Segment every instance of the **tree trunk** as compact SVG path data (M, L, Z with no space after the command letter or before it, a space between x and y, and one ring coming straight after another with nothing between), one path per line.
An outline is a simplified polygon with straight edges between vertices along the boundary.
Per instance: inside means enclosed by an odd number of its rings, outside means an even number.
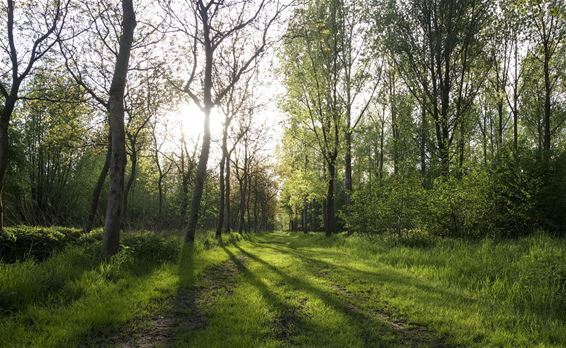
M336 170L335 166L335 162L331 160L328 164L328 182L326 198L326 207L325 230L326 236L330 236L336 232L335 219L334 194L334 187Z
M161 221L163 210L163 201L164 203L163 194L163 178L164 178L163 174L160 173L159 177L158 178L158 202L159 206L158 211L158 216Z
M248 234L250 232L250 228L251 220L250 216L251 200L252 179L251 173L249 173L245 176L249 179L246 185L247 190L246 199L246 217L247 217L245 226L245 230Z
M225 198L225 172L224 174L226 157L224 149L225 147L225 137L223 140L223 151L222 158L220 164L219 187L219 209L217 225L215 233L216 237L219 238L221 237L222 228L224 223Z
M423 103L421 113L421 122L420 147L420 169L423 179L426 175L426 151L427 131L427 127L426 108Z
M207 164L210 150L210 143L211 139L210 130L210 114L212 106L210 104L205 110L205 128L200 156L197 168L191 203L191 209L190 209L188 226L185 238L185 241L190 243L194 242L199 215L200 205L206 177Z
M4 211L2 195L3 191L5 178L8 166L9 138L8 132L9 124L17 99L16 91L18 90L19 85L12 86L12 92L9 97L5 100L5 104L2 110L0 118L0 231L3 231L4 223Z
M238 231L241 235L242 234L244 230L245 220L245 216L246 208L245 210L246 195L247 187L246 189L247 182L247 178L244 176L240 182L240 200L239 209L240 217Z
M122 34L120 38L118 54L109 94L108 111L109 117L111 140L112 138L110 169L110 183L105 221L105 228L103 240L103 255L108 257L117 253L119 249L120 230L124 187L124 176L126 157L125 142L124 109L124 95L128 72L130 55L136 23L135 13L132 0L122 0L123 17L122 22Z
M130 192L136 177L137 171L137 155L136 142L134 139L131 143L132 152L130 156L131 165L130 174L126 183L124 191L123 204L122 224L125 228L128 226L127 220L128 210L128 200Z
M345 204L347 224L347 231L348 235L352 235L352 231L350 227L349 219L351 214L351 206L353 189L352 176L352 132L350 129L345 132L345 176L344 180L345 190Z
M545 153L545 159L549 154L551 147L551 94L552 90L550 72L550 56L549 49L545 43L544 70L544 78L545 92L544 107L543 130L543 150Z
M94 225L94 222L98 208L100 197L104 183L108 174L110 164L111 154L111 139L109 136L108 142L107 149L103 166L99 175L91 197L91 203L88 217L86 223L83 230L87 233L91 231Z
M226 210L225 217L225 232L230 234L231 230L231 222L232 224L230 199L231 191L231 173L230 162L231 152L228 152L226 159L225 166L226 166L225 171L225 212Z
M187 220L186 219L187 214L188 202L189 189L190 169L191 165L188 157L188 153L186 149L186 144L183 137L182 143L181 156L181 190L182 194L180 212L181 216L181 220L184 224Z
M207 166L210 149L211 138L210 129L210 114L213 107L212 95L213 83L212 79L213 59L214 48L210 39L210 32L209 21L207 12L208 8L199 11L203 25L204 49L205 58L204 79L203 94L204 116L204 130L200 158L199 158L193 191L187 231L186 232L185 241L190 243L194 242L198 222L200 206L207 172Z

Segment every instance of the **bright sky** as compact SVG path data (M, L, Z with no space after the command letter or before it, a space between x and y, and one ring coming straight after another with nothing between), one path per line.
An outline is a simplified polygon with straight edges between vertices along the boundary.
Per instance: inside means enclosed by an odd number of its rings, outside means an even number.
M170 111L166 113L160 127L165 140L163 151L178 151L181 137L184 134L189 151L193 150L196 141L198 141L200 146L204 125L204 114L197 106L188 102L179 105L177 110ZM261 99L265 101L265 106L254 115L253 121L255 126L261 126L266 128L270 135L268 142L263 145L263 149L270 158L275 158L275 150L281 139L283 129L282 125L285 115L277 108L277 99L283 88L279 82L275 80L270 80L268 84L273 87L260 91L262 95ZM212 140L210 158L208 168L215 168L220 160L221 142L223 124L224 116L218 108L214 108L211 114L210 125Z

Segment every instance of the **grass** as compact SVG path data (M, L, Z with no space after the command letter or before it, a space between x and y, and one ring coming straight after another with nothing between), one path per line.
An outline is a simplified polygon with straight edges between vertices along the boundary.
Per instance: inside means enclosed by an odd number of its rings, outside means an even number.
M533 347L560 347L566 345L566 264L566 245L564 241L541 235L510 241L493 241L431 240L427 241L378 239L338 236L328 238L314 234L273 233L256 237L255 242L238 244L238 254L230 253L230 257L240 270L237 286L232 294L207 304L203 309L211 319L205 328L179 335L178 346L205 347L270 347L293 346L317 347L410 346L458 345L477 347Z
M176 237L163 238L149 233L130 233L125 236L122 250L109 262L102 262L99 242L85 246L70 246L43 262L30 259L10 264L0 263L0 346L76 346L85 342L95 342L117 330L129 325L136 325L136 320L161 310L167 298L171 297L176 291L184 273L197 275L210 266L224 261L229 257L211 241L209 234L202 234L195 244L195 256L190 269L179 268L178 259L181 244ZM242 238L226 235L225 244L232 243Z
M109 263L101 263L98 243L83 247L72 246L40 263L30 260L0 265L0 346L63 346L111 344L115 332L137 333L140 337L159 329L152 321L156 314L166 313L175 307L191 307L175 301L187 301L182 289L194 289L196 308L175 312L180 322L187 322L194 326L180 326L172 333L175 345L182 347L390 347L456 345L476 347L566 347L566 241L541 234L516 240L498 241L476 241L412 238L397 239L336 236L327 239L321 234L279 233L259 234L245 241L237 235L226 236L221 244L211 234L201 234L194 246L181 248L178 236L160 237L146 233L126 236L121 253Z

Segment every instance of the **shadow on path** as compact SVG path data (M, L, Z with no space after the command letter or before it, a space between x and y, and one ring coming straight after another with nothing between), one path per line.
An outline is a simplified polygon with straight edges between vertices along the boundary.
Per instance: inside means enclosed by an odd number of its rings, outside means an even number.
M343 291L343 287L334 286L331 292L327 291L315 286L308 282L288 274L275 267L256 255L236 245L240 252L247 257L263 265L283 278L287 283L304 290L310 293L323 301L328 305L339 311L348 315L361 334L363 340L366 346L388 346L395 345L407 347L449 347L425 328L426 327L409 325L405 322L393 320L385 314L380 312L369 312L361 308L348 299L348 295ZM302 258L298 252L288 252L288 254L298 258ZM319 278L325 278L322 274L310 273ZM282 248L277 248L269 247L279 252L283 252ZM334 267L334 265L327 264L326 267ZM311 260L303 259L311 262L316 260ZM266 245L258 246L259 247L266 247Z

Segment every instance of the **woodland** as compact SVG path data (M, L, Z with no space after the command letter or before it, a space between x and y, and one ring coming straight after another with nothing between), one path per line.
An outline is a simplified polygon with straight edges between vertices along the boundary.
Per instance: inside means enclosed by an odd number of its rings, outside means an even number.
M562 347L566 345L566 2L559 0L1 0L0 5L0 347L126 346L131 347Z

